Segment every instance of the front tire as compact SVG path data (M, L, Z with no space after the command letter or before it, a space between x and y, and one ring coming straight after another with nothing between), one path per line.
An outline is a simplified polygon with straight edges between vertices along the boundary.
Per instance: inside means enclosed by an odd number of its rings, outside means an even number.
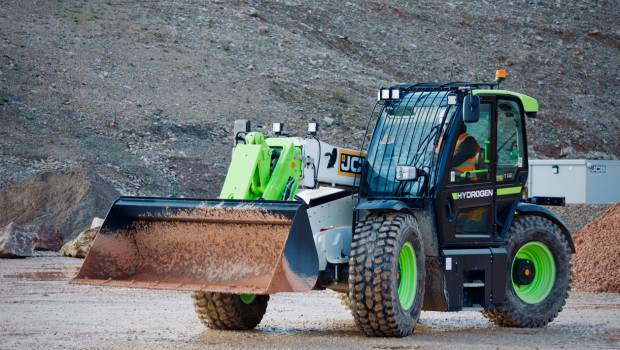
M200 320L209 328L223 330L249 330L255 328L260 322L266 311L269 295L244 295L210 292L194 292L192 295L196 312Z
M358 223L352 241L349 265L349 296L352 314L359 329L368 336L403 337L412 334L420 315L424 292L425 270L425 256L417 222L412 215L394 213L370 214Z
M562 309L568 296L571 280L571 264L570 247L560 228L553 222L543 217L527 215L515 218L509 230L507 269L509 275L505 288L505 298L501 304L485 309L483 315L500 327L512 327L533 328L542 327L554 320ZM518 273L518 264L526 261L525 269L532 267L526 274L534 273L528 282L520 283Z

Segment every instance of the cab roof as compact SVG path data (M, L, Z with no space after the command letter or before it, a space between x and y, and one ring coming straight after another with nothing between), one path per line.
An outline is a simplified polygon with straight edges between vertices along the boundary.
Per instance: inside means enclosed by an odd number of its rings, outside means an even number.
M398 89L405 93L423 91L462 91L465 89L471 89L472 93L476 95L505 95L517 97L521 102L525 112L531 114L533 117L539 110L539 105L537 100L530 96L508 90L497 89L500 81L495 81L493 82L468 82L428 83L399 84L389 87L389 89Z
M475 89L471 92L475 95L504 95L513 96L519 98L521 102L526 113L535 113L539 111L539 106L538 101L534 98L527 95L507 90L493 89Z

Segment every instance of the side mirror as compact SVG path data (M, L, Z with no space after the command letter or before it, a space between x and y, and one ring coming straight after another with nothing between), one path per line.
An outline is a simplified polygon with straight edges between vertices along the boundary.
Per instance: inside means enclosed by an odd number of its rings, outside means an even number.
M473 123L478 122L480 114L480 97L470 94L466 94L463 100L463 121L466 123Z

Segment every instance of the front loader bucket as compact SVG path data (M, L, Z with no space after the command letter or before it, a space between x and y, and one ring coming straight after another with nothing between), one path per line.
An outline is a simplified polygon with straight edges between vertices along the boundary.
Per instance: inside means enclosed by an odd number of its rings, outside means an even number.
M241 294L272 294L278 292L309 291L315 284L318 273L318 258L305 206L302 202L285 201L205 200L191 199L122 197L113 204L78 274L72 283L79 284L177 290L206 291Z

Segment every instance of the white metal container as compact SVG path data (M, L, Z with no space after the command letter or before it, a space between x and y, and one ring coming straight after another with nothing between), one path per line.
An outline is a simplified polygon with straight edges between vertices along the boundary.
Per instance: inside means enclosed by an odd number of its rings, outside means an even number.
M528 193L530 197L537 196L565 197L567 203L611 203L620 202L620 160L551 159L529 161Z

